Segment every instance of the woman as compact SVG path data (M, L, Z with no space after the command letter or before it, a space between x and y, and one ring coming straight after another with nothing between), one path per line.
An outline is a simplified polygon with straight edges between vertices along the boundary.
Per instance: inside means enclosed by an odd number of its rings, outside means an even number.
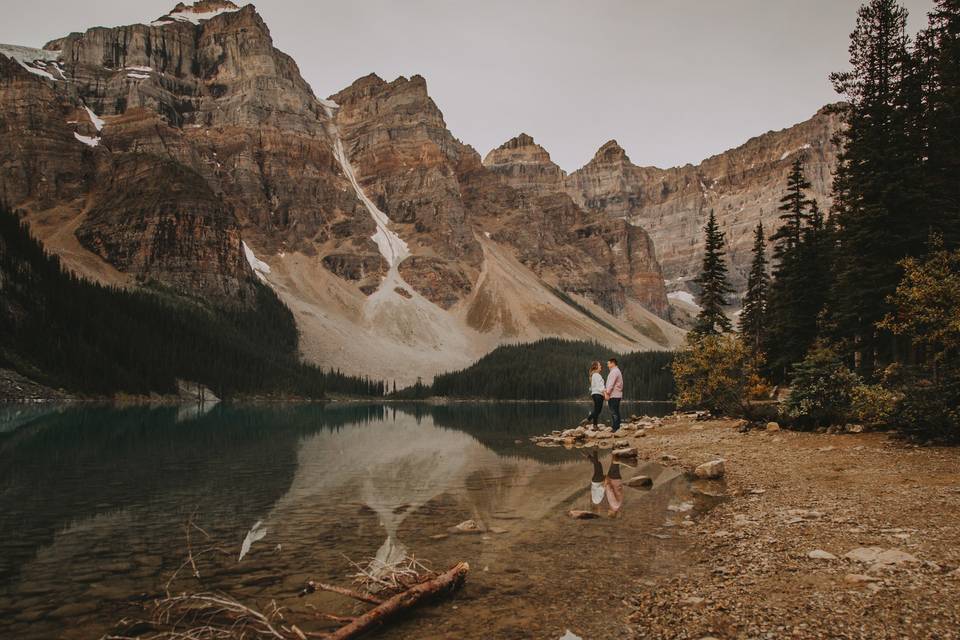
M594 361L590 368L590 391L593 402L593 410L586 420L592 421L594 429L598 426L598 420L603 407L605 387L604 381L600 373L602 364L598 361Z

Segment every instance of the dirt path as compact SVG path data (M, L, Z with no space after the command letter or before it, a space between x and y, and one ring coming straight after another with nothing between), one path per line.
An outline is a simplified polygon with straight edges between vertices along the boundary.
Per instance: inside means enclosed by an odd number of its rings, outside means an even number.
M677 417L636 440L642 455L653 457L672 453L687 468L717 457L726 459L726 493L731 499L703 516L669 532L690 542L692 567L682 575L664 580L641 580L628 603L633 607L629 617L636 638L960 638L960 448L921 448L907 445L884 434L828 435L783 431L739 433L728 420L699 422ZM878 548L854 553L864 560L844 557L853 550ZM881 550L894 552L875 557Z

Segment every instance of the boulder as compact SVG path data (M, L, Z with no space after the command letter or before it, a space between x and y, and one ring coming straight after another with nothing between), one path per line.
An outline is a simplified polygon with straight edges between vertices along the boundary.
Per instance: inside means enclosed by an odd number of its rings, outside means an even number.
M623 439L619 439L614 441L614 447L618 449L627 447L631 446L629 440Z
M776 432L781 430L780 425L776 422L772 421L767 423L766 427L766 431L771 432Z
M612 453L613 456L619 458L635 458L639 455L636 447L627 447L619 448L615 449Z
M837 560L837 558L834 554L820 549L816 549L808 552L807 557L811 559L820 560L829 560L827 561Z
M723 477L725 473L725 460L721 459L717 459L702 464L696 467L693 474L698 478L705 479L718 479Z
M596 439L606 439L613 438L614 434L610 431L603 431L595 435Z

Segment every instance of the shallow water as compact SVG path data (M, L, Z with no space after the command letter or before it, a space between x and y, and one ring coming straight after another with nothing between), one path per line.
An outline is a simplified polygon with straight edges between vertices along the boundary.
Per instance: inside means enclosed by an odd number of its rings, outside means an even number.
M260 608L275 599L301 627L321 631L326 623L314 619L312 606L344 616L355 612L353 603L333 594L296 595L307 579L348 585L351 560L412 555L440 569L464 559L472 566L465 588L452 600L428 607L377 634L385 638L559 638L567 628L586 638L620 637L625 627L622 600L638 581L672 573L683 561L683 548L669 535L672 527L712 506L676 472L651 464L621 468L624 479L638 473L655 477L653 490L628 489L620 515L578 522L565 515L570 508L589 509L592 466L579 452L533 446L527 437L577 422L586 407L573 404L483 404L375 406L371 405L255 407L93 409L77 408L48 410L0 408L0 638L99 638L119 620L145 618L145 604L158 595L187 556L186 529L195 554L215 544L221 549L198 557L199 581L184 569L170 585L171 592L219 589ZM444 535L450 527L470 518L499 533ZM238 561L242 540L258 520L267 533ZM669 406L627 406L626 413L663 413ZM210 538L185 524L192 519Z

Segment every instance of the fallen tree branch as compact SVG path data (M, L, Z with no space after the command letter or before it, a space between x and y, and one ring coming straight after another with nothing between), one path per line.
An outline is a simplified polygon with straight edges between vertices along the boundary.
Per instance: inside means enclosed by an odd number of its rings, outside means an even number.
M332 592L364 602L371 604L378 605L383 604L383 600L375 596L359 592L346 588L324 583L317 583L313 581L308 581L299 595L302 597L317 590Z
M460 562L445 573L416 585L390 598L366 613L357 617L351 622L325 637L331 640L346 640L357 636L383 623L390 618L421 603L426 600L447 592L452 592L461 586L469 570L469 564L465 562Z

